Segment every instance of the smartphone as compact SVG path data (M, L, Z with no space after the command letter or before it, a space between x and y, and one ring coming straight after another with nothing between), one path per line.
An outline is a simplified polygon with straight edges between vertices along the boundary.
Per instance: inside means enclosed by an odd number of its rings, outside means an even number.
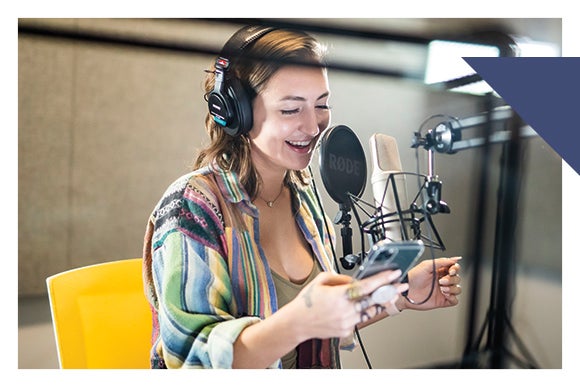
M359 279L367 277L385 270L393 270L400 269L402 273L400 278L404 277L411 268L418 262L424 251L424 245L421 240L394 242L387 240L382 240L375 243L372 247L367 257L359 267L358 271L354 274L354 278Z

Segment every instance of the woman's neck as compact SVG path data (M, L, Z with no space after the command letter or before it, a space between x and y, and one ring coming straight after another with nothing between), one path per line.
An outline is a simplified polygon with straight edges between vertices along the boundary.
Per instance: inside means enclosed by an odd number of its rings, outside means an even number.
M275 173L272 171L259 171L261 179L261 184L259 192L258 191L259 196L265 199L273 199L278 196L283 188L285 180L286 173Z
M282 189L288 171L271 165L267 165L254 158L253 162L261 180L261 184L258 193L259 196L270 200L276 197Z

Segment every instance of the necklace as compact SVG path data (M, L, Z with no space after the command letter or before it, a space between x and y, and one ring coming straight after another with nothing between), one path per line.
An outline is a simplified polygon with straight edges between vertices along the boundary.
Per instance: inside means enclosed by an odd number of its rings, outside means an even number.
M261 196L259 196L268 206L268 207L272 208L277 199L280 197L283 191L284 187L284 185L282 185L282 186L279 193L278 194L273 200L269 200L271 201L265 199Z

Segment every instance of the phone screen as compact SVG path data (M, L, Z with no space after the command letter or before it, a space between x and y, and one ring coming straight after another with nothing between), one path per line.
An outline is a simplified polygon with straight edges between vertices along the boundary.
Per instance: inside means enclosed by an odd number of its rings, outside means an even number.
M363 262L353 277L361 279L385 270L393 270L400 269L402 273L401 277L404 277L407 273L417 262L422 255L424 250L424 246L423 242L419 240L413 241L393 242L386 240L382 240L373 245L367 257Z

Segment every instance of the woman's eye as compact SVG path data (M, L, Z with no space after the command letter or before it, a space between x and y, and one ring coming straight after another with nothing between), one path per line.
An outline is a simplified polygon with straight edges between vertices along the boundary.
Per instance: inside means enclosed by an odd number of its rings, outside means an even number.
M299 112L299 109L293 109L289 110L281 110L281 113L284 115L288 115L295 114Z
M332 108L328 105L317 105L316 108L319 109L325 110L329 110Z

